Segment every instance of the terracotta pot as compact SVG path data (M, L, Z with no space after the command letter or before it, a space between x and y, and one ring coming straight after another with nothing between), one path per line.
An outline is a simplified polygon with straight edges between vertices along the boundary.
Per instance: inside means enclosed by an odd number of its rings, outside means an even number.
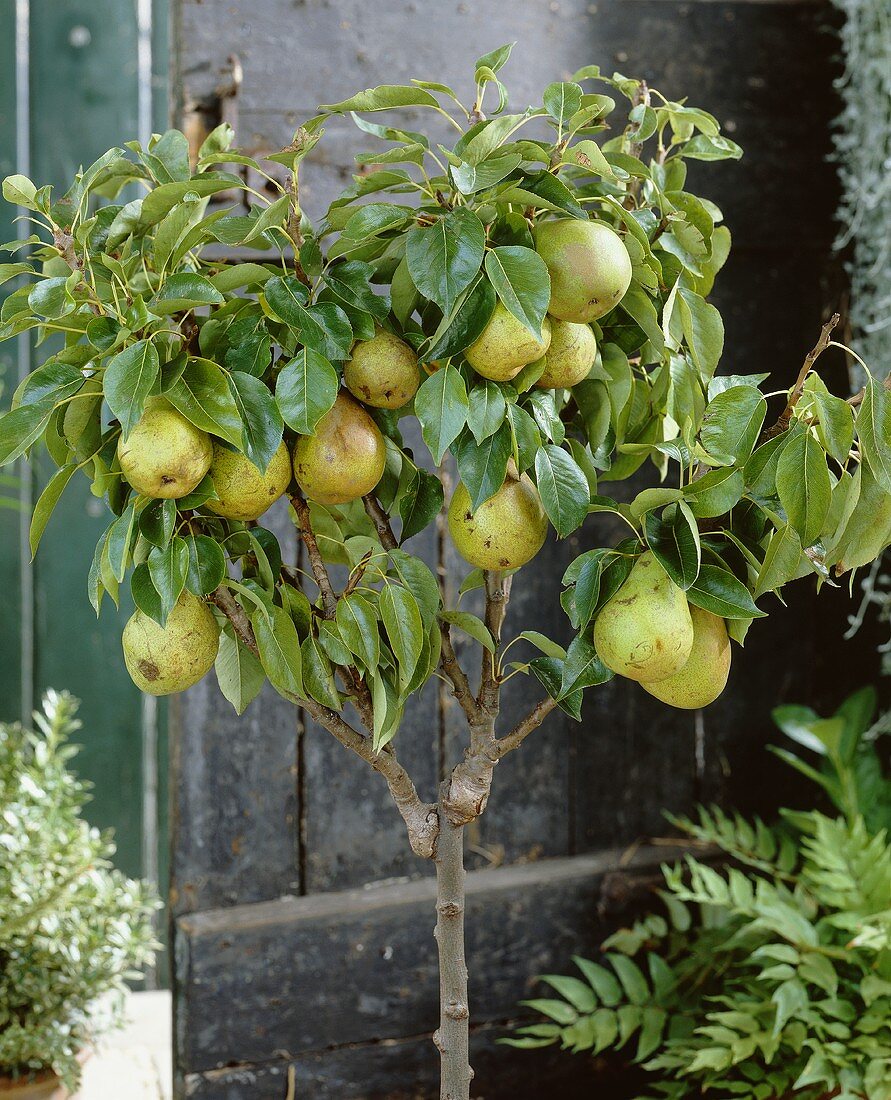
M61 1085L57 1076L51 1071L45 1071L30 1079L22 1078L18 1080L0 1076L0 1096L5 1100L66 1100L70 1095Z
M24 1079L14 1080L0 1073L0 1100L78 1100L78 1094L72 1094L62 1085L57 1075L52 1070L45 1070L28 1080ZM77 1060L83 1065L90 1056L91 1050L82 1050Z

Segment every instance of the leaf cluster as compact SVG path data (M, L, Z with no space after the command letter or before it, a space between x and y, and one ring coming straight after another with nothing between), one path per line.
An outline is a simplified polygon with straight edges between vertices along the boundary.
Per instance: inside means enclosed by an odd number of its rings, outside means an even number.
M159 903L145 884L130 880L110 866L115 848L109 836L88 825L81 815L87 796L85 785L68 769L76 750L67 739L79 725L74 716L78 704L69 695L50 692L44 699L42 713L35 714L36 734L11 724L0 727L0 895L0 1073L13 1078L51 1069L73 1090L81 1073L76 1055L118 1019L117 1001L108 1001L108 994L124 994L126 980L136 978L153 957L152 915Z
M821 771L782 750L782 756L822 785L842 813L834 819L816 810L784 812L777 826L701 806L696 820L672 819L690 838L727 856L727 866L692 856L663 870L662 907L607 939L601 962L574 959L582 977L553 975L543 978L557 996L527 1002L548 1020L525 1027L509 1042L524 1049L556 1043L573 1052L619 1051L646 1071L646 1097L684 1098L711 1094L771 1100L792 1095L810 1100L826 1095L885 1100L891 1095L891 847L886 824L891 782L867 733L875 706L875 693L867 689L852 696L832 718L819 718L805 708L783 707L776 714L782 730L821 759Z
M639 81L589 66L544 90L540 103L511 114L501 74L511 49L504 46L476 62L471 106L449 86L425 81L376 87L319 109L287 147L261 162L234 149L231 128L217 127L196 151L176 129L111 150L82 172L62 197L20 175L6 178L3 196L36 226L31 239L3 246L24 258L0 266L0 278L14 286L0 309L0 340L32 332L46 358L17 389L0 425L0 465L44 447L57 468L36 503L30 532L33 552L66 486L82 471L112 513L87 574L90 599L98 612L106 592L115 602L128 575L137 606L162 624L183 589L204 598L225 584L258 632L260 664L227 626L217 668L226 693L242 710L267 675L279 689L338 710L350 690L335 680L348 658L375 693L377 741L395 730L407 693L420 687L436 668L435 605L392 579L398 567L360 505L311 506L322 559L364 576L363 641L321 602L309 579L283 565L280 545L271 531L214 516L212 475L177 502L134 493L121 474L117 448L156 399L264 471L281 445L314 433L337 397L353 346L386 327L412 346L424 371L415 399L400 410L371 410L385 439L388 462L375 494L396 529L400 547L433 523L444 502L441 464L453 461L476 509L510 477L530 477L557 537L567 538L592 515L612 512L630 528L627 541L587 552L569 565L562 602L577 635L567 651L546 639L543 654L510 670L537 675L563 708L578 716L582 690L609 678L590 641L592 620L641 552L649 547L691 602L725 618L739 643L759 611L754 600L805 574L820 578L872 560L891 539L891 397L872 381L858 407L832 394L810 369L778 435L765 428L764 375L717 376L725 336L720 314L706 299L730 249L730 234L716 205L687 189L687 163L738 159L741 152L707 111L669 99ZM534 335L541 332L551 295L549 270L535 249L534 226L552 218L595 219L618 233L631 260L632 282L622 301L592 325L599 352L587 378L569 389L541 389L541 361L501 384L478 376L464 356L500 304ZM312 222L300 204L300 172L334 116L349 116L376 147L359 155L353 182ZM632 495L616 490L646 462L661 484ZM404 111L431 121L422 131L371 120ZM396 599L408 637L395 638L386 623ZM407 445L400 420L416 417L423 445ZM479 621L469 631L487 643Z

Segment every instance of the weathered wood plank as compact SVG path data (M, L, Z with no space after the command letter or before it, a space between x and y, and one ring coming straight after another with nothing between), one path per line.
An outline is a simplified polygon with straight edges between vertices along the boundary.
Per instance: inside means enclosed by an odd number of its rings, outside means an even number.
M184 915L177 922L178 1072L182 1075L216 1069L229 1063L262 1064L274 1060L283 1049L293 1054L322 1051L331 1046L414 1037L432 1032L437 1018L437 977L433 925L434 883L431 878ZM622 852L617 851L469 873L467 881L467 917L473 1015L478 1025L515 1016L517 1002L532 991L536 974L566 967L570 954L595 950L605 929L595 918L605 879L618 864ZM666 852L640 850L633 859L634 870L649 873Z
M281 1100L287 1093L289 1067L293 1069L295 1096L321 1100L429 1100L438 1093L438 1058L428 1036L396 1042L373 1043L309 1054L263 1066L231 1068L187 1077L184 1095L191 1100L241 1100L248 1095L253 1100ZM596 1070L590 1059L583 1056L572 1057L556 1049L520 1051L497 1043L508 1031L500 1026L475 1029L471 1036L471 1061L476 1076L470 1094L488 1100L541 1100L543 1082L563 1100L590 1100L594 1088L601 1097L623 1095L609 1091L610 1080Z

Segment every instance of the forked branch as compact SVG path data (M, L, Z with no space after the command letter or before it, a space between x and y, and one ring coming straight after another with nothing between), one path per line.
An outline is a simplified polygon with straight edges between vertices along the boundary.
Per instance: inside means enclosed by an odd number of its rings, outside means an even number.
M840 321L840 315L836 313L823 325L820 337L815 345L806 356L796 381L789 394L786 406L774 425L764 431L762 437L763 441L773 438L787 431L791 422L794 410L803 393L805 383L808 375L819 357L830 346L832 333Z
M290 499L298 521L298 527L309 557L312 574L321 593L325 617L332 620L335 616L337 600L323 559L312 528L310 510L306 501L300 494L294 494Z
M386 780L392 797L405 823L412 850L422 858L433 858L436 838L438 832L438 813L435 805L422 802L410 777L390 746L379 752L375 752L370 739L351 726L336 712L312 700L288 695L291 701L305 710L342 744L366 762ZM255 635L247 614L228 589L222 585L209 597L230 622L239 640L259 659L260 654Z

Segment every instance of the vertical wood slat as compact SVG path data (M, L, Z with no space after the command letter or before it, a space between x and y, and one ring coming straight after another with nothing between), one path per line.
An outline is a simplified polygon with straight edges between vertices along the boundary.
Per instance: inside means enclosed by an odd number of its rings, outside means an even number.
M83 478L72 482L48 528L37 561L31 566L27 549L28 503L52 470L47 459L35 451L32 464L22 470L20 494L26 507L19 513L0 508L0 618L4 626L0 665L0 719L27 718L45 687L67 688L82 699L82 750L76 764L80 773L95 785L87 813L94 824L117 829L118 863L130 874L154 869L141 846L143 828L140 696L126 676L120 650L120 632L126 612L117 613L108 600L98 623L86 595L85 572L97 538L107 522L103 505L92 497ZM107 148L136 135L136 0L5 0L0 17L0 174L19 171L64 190L77 170ZM16 383L15 343L0 347L0 368L7 402ZM26 336L21 339L21 370L26 374L53 345L49 342L36 352ZM5 203L0 230L3 242L16 235ZM164 53L156 58L158 73L165 71ZM156 0L156 11L162 12L167 0ZM16 65L16 28L20 55Z
M3 719L16 719L22 716L22 619L19 542L21 519L16 507L0 507L0 621L3 625L3 658L0 662L0 698ZM17 158L16 33L17 18L16 3L7 0L0 7L0 173L3 177L16 171ZM18 365L18 341L8 341L0 345L0 409L7 409L17 383ZM14 211L4 203L0 209L0 243L15 239ZM21 503L20 486L0 484L0 495L14 505ZM1 472L5 475L19 474L22 463ZM8 283L0 292L0 302L12 287Z

